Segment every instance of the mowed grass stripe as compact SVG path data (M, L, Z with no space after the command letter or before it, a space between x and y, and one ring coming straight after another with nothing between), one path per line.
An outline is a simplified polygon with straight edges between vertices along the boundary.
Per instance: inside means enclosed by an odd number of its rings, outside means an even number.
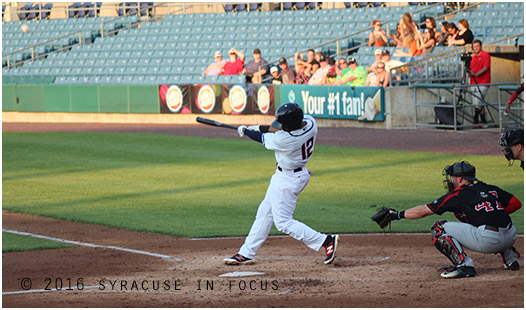
M6 210L82 222L100 224L127 229L189 237L243 236L248 232L275 168L274 154L257 143L244 139L219 139L149 134L95 133L33 133L3 132L3 205ZM300 196L295 217L320 231L348 233L380 231L369 218L382 205L403 209L430 202L444 194L442 170L445 165L460 160L467 160L476 166L479 179L506 189L523 201L523 187L522 170L517 167L507 167L505 159L501 157L351 148L318 145L308 166L313 174L310 184ZM446 217L432 216L422 220L394 222L393 230L397 232L428 232L433 222ZM519 231L523 231L523 209L512 216Z
M53 249L60 248L64 248L73 247L75 246L66 243L53 241L21 235L6 232L2 232L2 252L11 252L31 250Z

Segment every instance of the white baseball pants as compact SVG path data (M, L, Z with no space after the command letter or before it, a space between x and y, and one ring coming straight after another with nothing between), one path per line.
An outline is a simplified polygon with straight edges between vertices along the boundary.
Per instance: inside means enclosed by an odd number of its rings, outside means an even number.
M285 170L281 171L277 169L271 180L264 199L259 206L256 217L251 229L242 246L238 253L248 258L254 259L256 253L268 236L273 222L278 230L289 235L298 240L302 241L310 248L316 251L320 249L327 236L316 231L304 224L292 218L296 207L297 197L307 185L310 179L309 171L304 167L302 171L296 172L289 170Z

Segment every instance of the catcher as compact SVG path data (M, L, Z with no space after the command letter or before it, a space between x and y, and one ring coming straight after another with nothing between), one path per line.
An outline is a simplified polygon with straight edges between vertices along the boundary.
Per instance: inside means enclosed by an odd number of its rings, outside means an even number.
M500 253L504 264L504 268L511 270L519 270L520 266L518 262L519 254L513 246L516 236L516 230L509 215L522 207L521 202L511 194L495 186L483 183L475 177L476 172L475 167L463 161L445 167L443 171L445 187L449 193L428 204L417 206L400 212L390 208L383 208L371 218L383 228L393 220L406 219L419 219L434 214L440 215L447 211L454 212L455 216L460 222L437 221L431 228L433 244L443 254L450 259L454 266L440 268L441 276L445 278L454 278L473 277L476 273L473 260L464 253L463 246L474 251L482 253Z

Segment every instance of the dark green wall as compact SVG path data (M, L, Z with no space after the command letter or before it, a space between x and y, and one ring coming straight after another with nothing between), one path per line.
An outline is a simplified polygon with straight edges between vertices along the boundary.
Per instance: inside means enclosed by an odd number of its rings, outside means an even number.
M160 113L159 98L159 91L157 85L3 85L2 90L2 111L8 111L31 112L54 112L107 113Z

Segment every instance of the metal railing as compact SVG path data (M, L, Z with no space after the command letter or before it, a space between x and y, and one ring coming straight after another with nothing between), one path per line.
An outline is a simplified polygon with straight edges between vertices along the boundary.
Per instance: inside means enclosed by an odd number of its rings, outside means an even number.
M464 63L460 58L460 54L467 52L467 46L461 46L439 53L430 55L430 56L412 61L398 67L391 69L391 85L411 85L415 83L422 82L432 83L433 82L461 82L465 68ZM487 43L484 45L491 45L505 41L509 44L516 39L524 36L524 33L520 33Z
M502 113L504 109L502 105L501 94L499 93L499 97L497 102L490 102L480 95L479 90L473 90L473 85L416 83L412 86L414 91L415 112L415 127L434 127L457 130L462 129L470 129L477 128L481 126L488 127L497 127L502 128L504 124L512 123L516 126L523 126L524 122L523 118L518 114L513 113L512 117L504 118ZM433 108L435 111L435 123L424 123L419 121L419 108ZM483 124L473 124L472 120L474 116L473 109L486 107L487 122ZM428 103L421 103L418 97L418 89L424 90L429 93L436 96L436 101ZM447 124L439 122L438 109L452 113L452 124ZM507 87L512 86L517 89L519 83L493 83L491 84L479 84L479 85L491 87L499 87L499 92L501 87ZM475 98L482 103L476 104L472 103ZM519 107L514 109L522 112L525 108Z
M25 47L2 56L3 59L7 57L7 68L9 68L22 64L27 61L33 61L40 58L43 58L52 53L70 49L76 45L81 45L83 42L82 31L77 31L72 33L71 33L40 43L31 46ZM72 45L70 40L68 45L59 44L63 46L52 50L48 52L37 54L35 51L37 47L44 45L52 44L61 40L68 37L73 37L71 36L75 37ZM30 50L31 58L22 59L21 61L12 62L12 55L19 54L23 54L22 51Z

